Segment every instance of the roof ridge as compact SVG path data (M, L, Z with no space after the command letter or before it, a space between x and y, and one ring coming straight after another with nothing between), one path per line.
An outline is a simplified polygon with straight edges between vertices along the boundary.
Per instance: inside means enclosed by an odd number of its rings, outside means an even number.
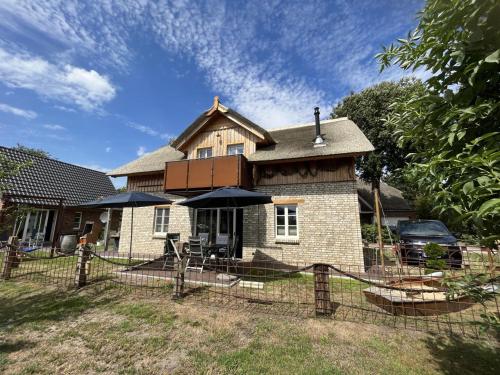
M269 132L276 131L291 129L309 126L314 126L316 122L308 122L310 123L297 124L281 126L281 127L272 128L268 129ZM320 121L320 124L327 124L335 122L348 120L348 117L341 117L339 118L323 120Z
M0 146L0 148L23 154L27 156L34 157L43 160L48 160L59 163L91 171L102 174L106 176L108 175L104 172L103 172L93 169L76 164L71 163L59 160L54 158L41 156L39 155L33 154L29 152L21 150L11 147Z

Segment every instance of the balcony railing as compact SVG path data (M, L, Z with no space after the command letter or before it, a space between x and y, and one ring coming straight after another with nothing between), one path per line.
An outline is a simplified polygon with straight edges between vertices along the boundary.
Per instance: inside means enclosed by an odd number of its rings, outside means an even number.
M204 190L228 186L249 187L250 183L248 163L246 159L243 155L232 155L202 159L193 159L169 162L166 163L165 172L164 189L171 192L175 191L179 192L193 190Z

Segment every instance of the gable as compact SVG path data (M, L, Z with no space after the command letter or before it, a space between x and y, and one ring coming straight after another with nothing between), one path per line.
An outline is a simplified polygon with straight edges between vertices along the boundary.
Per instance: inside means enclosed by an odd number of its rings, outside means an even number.
M262 142L263 138L258 136L251 131L225 116L221 114L217 114L213 116L193 135L189 139L179 150L183 151L188 159L193 159L197 158L197 150L200 148L212 148L212 156L223 156L227 155L227 149L229 145L243 144L244 150L244 155L247 156L255 152L257 143Z
M215 97L213 106L208 110L204 112L190 125L182 132L172 144L172 147L182 151L186 149L186 144L191 142L193 137L206 128L210 124L222 116L225 117L254 135L254 136L258 138L260 143L267 144L272 144L274 141L268 132L264 129L238 113L219 103L218 97Z

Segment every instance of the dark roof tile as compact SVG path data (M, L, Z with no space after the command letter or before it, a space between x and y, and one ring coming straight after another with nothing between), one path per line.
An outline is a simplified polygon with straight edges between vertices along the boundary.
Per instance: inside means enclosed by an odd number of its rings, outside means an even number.
M85 202L116 193L114 186L105 173L52 159L33 155L19 150L0 146L0 153L15 162L28 163L27 167L22 169L17 175L5 181L8 185L7 191L3 193L14 196L10 199L17 203L47 205L57 205L60 198L64 199L64 206L76 206ZM16 195L26 195L44 197L44 199L20 198L15 198Z

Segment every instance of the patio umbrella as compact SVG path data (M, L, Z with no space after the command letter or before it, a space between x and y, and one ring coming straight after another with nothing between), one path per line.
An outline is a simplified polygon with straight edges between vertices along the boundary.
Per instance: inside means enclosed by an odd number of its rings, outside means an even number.
M271 196L234 187L225 187L191 198L184 200L178 204L193 208L219 208L223 207L230 208L238 208L253 205L272 203Z
M129 259L131 259L133 232L133 223L134 207L144 207L161 204L169 204L173 201L153 195L140 192L125 192L109 196L99 199L81 204L80 207L93 208L132 208L131 215L131 231L129 251Z
M272 203L272 199L271 196L234 187L225 187L191 198L184 200L178 204L197 209L202 208L239 208L254 205ZM229 262L227 266L229 273Z

